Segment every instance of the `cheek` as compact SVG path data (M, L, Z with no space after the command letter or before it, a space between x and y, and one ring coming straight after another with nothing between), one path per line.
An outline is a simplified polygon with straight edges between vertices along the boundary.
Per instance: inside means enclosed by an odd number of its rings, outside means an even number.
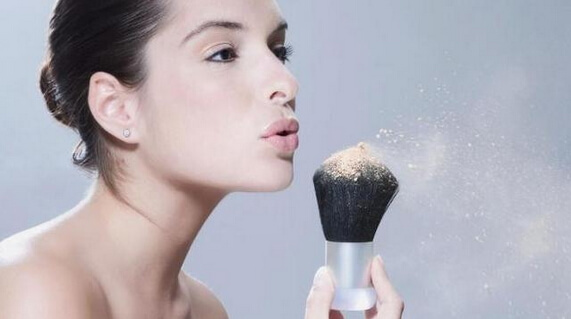
M292 173L291 159L279 158L274 150L267 143L259 138L266 121L274 118L269 114L276 114L267 106L255 102L256 88L249 87L245 78L246 74L237 74L227 71L214 70L195 67L190 70L172 66L170 74L163 69L154 78L149 78L145 117L145 139L140 147L144 161L151 167L152 171L180 184L193 183L205 184L231 190L276 190L285 187L290 181Z
M175 81L171 78L169 82L155 83L149 99L147 122L149 123L147 137L149 141L147 155L151 158L156 170L161 170L172 178L182 178L210 184L216 183L215 179L222 177L228 180L236 180L255 165L256 148L261 143L258 139L261 114L255 110L245 88L240 88L238 84L224 80L219 82L211 81L197 81L193 80Z

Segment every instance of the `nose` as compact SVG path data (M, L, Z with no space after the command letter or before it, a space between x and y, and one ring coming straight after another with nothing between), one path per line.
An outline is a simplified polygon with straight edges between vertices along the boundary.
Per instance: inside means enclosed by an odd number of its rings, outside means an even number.
M265 94L270 103L281 106L290 106L294 112L295 110L295 99L299 89L299 85L296 79L281 61L273 61L273 66L269 69L274 70L269 73L268 84Z

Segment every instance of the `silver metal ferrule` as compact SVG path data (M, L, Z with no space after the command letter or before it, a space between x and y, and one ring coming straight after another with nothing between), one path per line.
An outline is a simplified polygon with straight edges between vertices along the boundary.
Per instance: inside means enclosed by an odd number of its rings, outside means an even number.
M326 263L333 275L336 288L332 309L341 310L365 310L373 307L376 302L377 297L374 289L371 284L370 265L374 256L373 247L373 242L350 243L348 242L334 242L326 241Z

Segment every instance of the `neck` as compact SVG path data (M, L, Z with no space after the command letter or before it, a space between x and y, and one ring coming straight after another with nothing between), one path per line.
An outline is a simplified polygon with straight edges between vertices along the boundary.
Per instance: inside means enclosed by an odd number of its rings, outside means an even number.
M110 280L124 284L150 298L168 298L178 291L182 266L190 248L200 229L213 210L226 194L219 190L207 189L203 187L189 187L183 190L174 188L160 181L147 179L135 185L121 185L123 199L120 199L110 192L101 179L96 180L91 190L91 194L85 202L87 210L99 222L104 233L100 235L97 245L105 255L104 265L99 261L102 268L101 273L109 274Z

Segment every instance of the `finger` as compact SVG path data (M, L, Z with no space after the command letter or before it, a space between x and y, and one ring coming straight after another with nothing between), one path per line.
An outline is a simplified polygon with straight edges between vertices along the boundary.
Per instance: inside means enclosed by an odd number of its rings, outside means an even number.
M316 273L313 284L309 293L306 304L306 310L305 319L329 319L330 310L334 295L334 286L332 278L326 266L322 266Z
M329 319L344 319L344 317L340 311L336 310L331 310L330 312Z
M394 319L400 318L404 308L404 304L400 296L391 283L385 270L384 263L380 256L376 256L373 261L371 267L371 274L374 287L378 297L378 301L375 307L366 312L366 319L378 318L389 319L396 318Z
M371 267L371 274L373 285L376 291L378 296L378 300L382 303L400 301L400 297L395 289L391 283L389 279L385 269L384 264L380 256L376 256L373 261Z
M368 319L372 319L376 318L377 314L378 313L377 308L379 305L378 301L377 303L374 307L367 310L365 310L365 318Z

